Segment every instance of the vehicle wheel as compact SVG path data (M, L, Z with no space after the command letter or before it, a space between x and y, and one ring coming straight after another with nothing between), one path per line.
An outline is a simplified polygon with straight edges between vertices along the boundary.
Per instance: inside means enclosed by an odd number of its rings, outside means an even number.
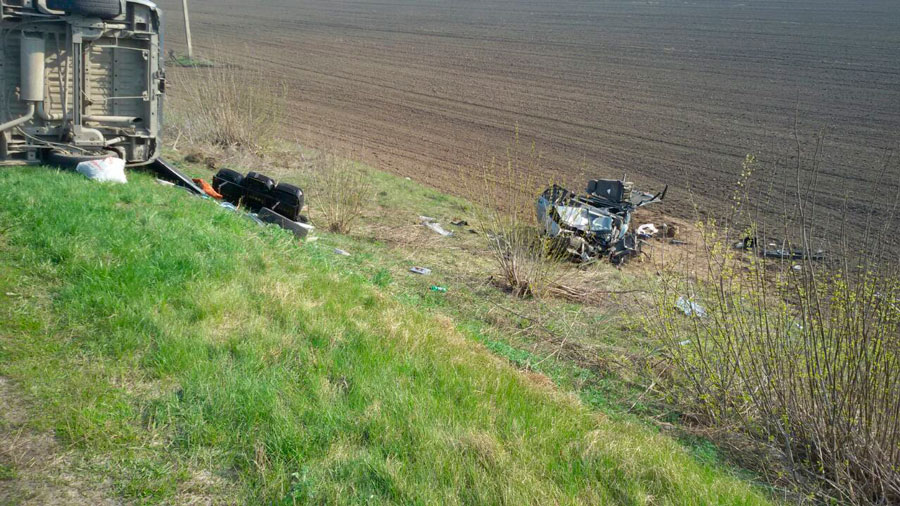
M56 151L52 151L44 157L44 162L48 165L56 166L61 168L74 170L78 164L86 161L99 160L107 158L113 155L112 153L93 155L73 155Z
M60 10L70 14L74 14L105 19L115 18L120 15L122 6L120 0L47 0L47 7L54 10Z

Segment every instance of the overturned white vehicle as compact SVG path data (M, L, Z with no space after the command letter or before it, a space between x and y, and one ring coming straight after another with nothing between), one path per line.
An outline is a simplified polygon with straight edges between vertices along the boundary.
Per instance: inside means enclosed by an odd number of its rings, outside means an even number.
M114 156L121 158L130 166L148 165L158 158L165 78L161 58L161 12L153 3L145 0L0 0L0 159L0 163L45 163L64 166L72 166L87 159Z
M536 208L538 220L546 236L557 239L568 254L576 261L589 262L608 257L611 262L617 265L640 253L640 240L631 228L632 213L640 207L663 200L667 190L654 194L633 190L630 183L619 180L593 180L588 183L586 195L577 195L557 185L548 188L537 200Z

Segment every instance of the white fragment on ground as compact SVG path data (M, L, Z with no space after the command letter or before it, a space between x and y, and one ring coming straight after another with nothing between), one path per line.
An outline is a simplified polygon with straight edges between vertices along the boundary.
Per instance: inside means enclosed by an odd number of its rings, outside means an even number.
M419 218L423 225L427 227L436 233L444 237L449 237L453 236L453 232L448 231L441 226L437 219L431 217L425 216L420 216Z
M687 316L695 316L701 318L706 317L707 313L706 309L697 303L682 296L676 301L676 308L683 312Z

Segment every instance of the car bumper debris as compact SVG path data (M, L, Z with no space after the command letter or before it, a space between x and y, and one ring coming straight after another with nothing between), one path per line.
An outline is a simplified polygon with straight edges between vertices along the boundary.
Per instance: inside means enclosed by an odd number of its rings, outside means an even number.
M607 258L616 266L639 254L641 243L637 233L631 229L632 214L638 208L663 200L667 189L655 194L633 190L631 184L621 180L593 180L588 183L585 195L579 195L557 185L551 186L538 199L536 205L537 218L545 236L559 240L560 245L573 260L580 262L591 262Z

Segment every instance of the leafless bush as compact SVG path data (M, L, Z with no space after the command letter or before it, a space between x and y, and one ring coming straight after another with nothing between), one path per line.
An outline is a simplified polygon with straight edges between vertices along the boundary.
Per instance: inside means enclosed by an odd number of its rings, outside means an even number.
M312 161L311 187L315 205L311 210L315 221L319 214L323 225L333 232L348 234L362 216L366 206L370 205L374 197L374 188L368 176L350 161L321 151Z
M811 488L819 497L859 504L894 504L900 501L900 307L900 257L886 249L886 232L895 226L896 197L880 214L884 221L862 234L863 256L845 241L833 240L831 261L769 258L758 253L765 248L812 252L818 230L807 199L817 178L819 144L810 162L805 165L798 149L793 205L775 247L769 246L773 233L759 224L739 228L734 224L751 222L754 215L746 190L755 162L748 158L741 187L735 195L735 214L726 226L708 222L702 227L708 271L701 281L674 271L665 275L648 324L663 340L675 367L668 387L685 411L713 426L739 429L784 456L781 467L759 462L761 470L788 469L795 484L816 484ZM735 251L733 244L749 237L756 241L756 253ZM705 316L686 317L682 308L694 301L706 311ZM844 214L846 226L865 226L873 220L852 220Z
M522 297L531 296L540 297L549 296L564 272L559 250L553 240L542 235L537 228L534 204L540 188L535 178L539 173L540 155L534 146L524 154L517 134L514 145L508 149L505 163L500 163L495 159L483 169L478 189L469 189L468 194L479 196L477 211L478 226L489 241L491 256L504 283L514 295Z
M238 148L258 154L262 154L273 145L280 132L285 91L283 85L273 82L258 72L227 65L221 66L177 68L171 74L171 84L169 96L173 106L168 108L167 128L174 131L174 139L183 139L194 145L210 145L221 148Z

